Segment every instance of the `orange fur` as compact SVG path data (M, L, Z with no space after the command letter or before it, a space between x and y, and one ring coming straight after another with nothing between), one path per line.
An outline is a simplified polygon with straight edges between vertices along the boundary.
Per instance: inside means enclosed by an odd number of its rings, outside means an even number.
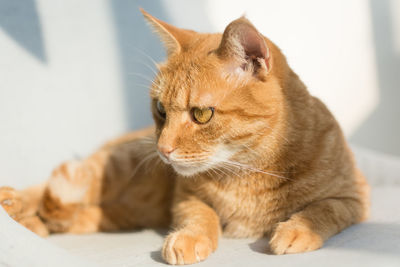
M173 230L167 237L161 253L169 264L188 264L203 260L217 248L220 233L233 237L260 237L266 235L270 237L270 248L275 254L295 253L319 249L326 239L352 224L367 219L369 199L367 183L355 163L338 124L323 103L308 93L305 86L288 65L283 54L270 40L260 34L248 20L242 17L228 25L224 34L202 34L177 28L155 18L143 11L146 18L161 36L168 50L168 60L159 66L159 72L151 88L152 107L156 127L132 133L110 142L82 162L67 162L56 168L47 184L39 188L18 192L9 188L0 188L0 202L12 216L30 229L42 235L52 232L85 233L99 231L113 231L138 227L161 227L171 225ZM191 113L193 108L212 108L214 112L209 122L202 124L196 123ZM162 114L158 110L161 102L163 106Z

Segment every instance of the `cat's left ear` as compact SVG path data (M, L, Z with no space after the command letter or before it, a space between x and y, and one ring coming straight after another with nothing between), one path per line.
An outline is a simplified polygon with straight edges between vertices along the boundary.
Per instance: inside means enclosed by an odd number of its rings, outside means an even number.
M233 64L234 69L249 72L255 75L268 73L271 67L270 56L270 50L265 39L250 22L245 17L241 17L228 25L224 31L220 45L216 53L222 58Z
M187 30L178 28L154 17L141 8L140 9L141 13L142 13L147 21L152 27L155 31L160 37L167 51L167 55L170 56L174 54L178 53L185 49L190 43L195 33L194 31Z

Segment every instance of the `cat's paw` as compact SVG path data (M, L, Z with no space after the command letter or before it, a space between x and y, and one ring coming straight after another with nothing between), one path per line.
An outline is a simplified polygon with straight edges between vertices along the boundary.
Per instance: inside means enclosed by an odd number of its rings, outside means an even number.
M15 219L19 219L19 215L21 214L22 210L22 201L20 196L18 192L14 189L10 187L0 187L0 204L10 216L11 217Z
M307 227L295 223L291 221L287 221L278 224L269 243L270 248L275 255L288 254L306 252L315 250L319 248L323 245L323 241L322 237Z
M205 259L210 255L213 250L213 245L211 240L207 236L203 235L194 234L190 232L185 230L181 230L168 235L164 243L162 251L162 255L164 259L167 263L175 265L192 264L201 261Z

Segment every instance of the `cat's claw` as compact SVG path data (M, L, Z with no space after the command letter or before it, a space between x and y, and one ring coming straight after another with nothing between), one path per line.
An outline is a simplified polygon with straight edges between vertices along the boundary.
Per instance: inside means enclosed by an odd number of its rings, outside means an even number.
M275 255L288 254L306 252L315 250L320 248L323 244L323 240L320 235L314 232L310 229L300 224L297 224L291 221L279 223L269 243L270 248Z
M209 256L213 250L212 241L207 236L203 235L194 234L188 231L182 230L169 234L164 243L162 251L162 255L165 261L170 264L175 265L191 264L205 260Z

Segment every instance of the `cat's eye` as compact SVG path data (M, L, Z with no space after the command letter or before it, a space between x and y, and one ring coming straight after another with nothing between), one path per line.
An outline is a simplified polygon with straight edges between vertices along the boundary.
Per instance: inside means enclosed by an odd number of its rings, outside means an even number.
M158 99L156 103L156 108L158 113L161 117L165 119L166 117L166 112L164 107L160 101Z
M213 116L214 112L214 108L210 107L206 108L193 108L192 110L192 114L194 121L200 124L204 124L210 121Z

